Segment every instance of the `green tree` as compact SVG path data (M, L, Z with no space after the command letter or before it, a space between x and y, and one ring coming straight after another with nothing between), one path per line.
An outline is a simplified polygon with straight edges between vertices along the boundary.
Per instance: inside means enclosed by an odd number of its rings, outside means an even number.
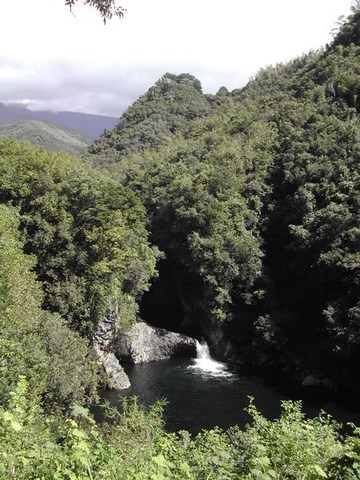
M36 256L36 271L44 289L44 307L61 315L75 329L91 336L99 321L107 311L118 312L117 318L124 324L134 321L137 306L136 301L148 287L148 280L155 272L155 258L147 239L148 235L145 226L145 212L134 193L118 184L107 175L96 171L73 157L61 154L50 153L15 141L3 140L0 144L0 198L3 203L10 203L18 207L21 215L21 228L24 233L26 251Z
M74 332L69 329L59 317L41 309L42 295L41 285L32 270L35 264L35 257L23 254L23 247L18 230L20 215L13 209L0 204L0 323L1 327L0 348L0 395L1 403L5 404L10 400L9 393L15 386L20 375L26 377L34 397L39 396L43 399L45 408L49 410L63 409L75 402L81 403L94 400L97 384L97 368L88 348L87 342Z

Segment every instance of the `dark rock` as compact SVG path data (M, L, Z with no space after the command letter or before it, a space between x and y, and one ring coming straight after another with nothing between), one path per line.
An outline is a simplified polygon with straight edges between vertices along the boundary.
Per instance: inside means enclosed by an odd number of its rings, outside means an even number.
M123 335L118 339L113 349L118 360L136 364L165 359L178 356L196 356L196 340L181 334L170 332L160 328L152 327L143 322L138 322L132 327L130 331Z
M113 346L115 339L115 320L109 311L107 314L99 324L96 334L94 335L93 344L96 355L109 379L109 387L120 390L129 388L131 385L128 377L113 352Z
M99 324L96 332L94 336L94 343L100 345L102 349L107 349L111 344L114 340L115 336L115 319L111 311L107 311L105 316Z
M324 385L322 384L324 384L322 379L314 376L314 375L309 374L302 380L301 385L305 387L319 387Z
M241 359L237 347L228 335L224 331L224 325L221 323L203 315L199 315L202 335L208 344L212 355L215 358L222 361L227 361L233 363L241 363Z
M312 375L308 375L301 381L302 386L309 387L317 387L321 385L322 383L321 379L317 378Z

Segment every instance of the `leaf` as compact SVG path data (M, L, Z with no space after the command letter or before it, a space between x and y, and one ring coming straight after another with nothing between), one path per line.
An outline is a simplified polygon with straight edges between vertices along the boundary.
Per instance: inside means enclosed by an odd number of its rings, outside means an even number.
M157 474L152 474L151 476L151 480L165 480L165 476L161 473L155 473Z
M190 468L187 462L181 462L180 466L179 467L180 471L188 476L190 476L191 470L190 472Z
M221 463L220 458L217 456L213 456L211 460L212 460L212 464L213 463L216 465L220 465Z
M317 473L322 477L324 478L328 478L328 476L324 470L319 466L318 465L314 465L314 468Z
M22 425L18 422L14 420L11 421L11 426L13 430L17 432L22 430Z
M8 422L13 420L13 414L12 414L9 412L5 411L3 414L3 416L4 420Z
M152 458L153 462L157 464L158 466L165 467L167 464L165 457L161 454L158 455Z
M76 404L75 404L72 409L72 413L74 417L76 417L80 416L85 418L89 418L89 411L88 409Z
M267 457L262 457L258 459L258 460L262 467L268 467L270 464L270 459Z
M73 429L75 430L71 430L73 431L71 432L74 437L81 439L86 439L87 437L86 433L84 431L77 429Z

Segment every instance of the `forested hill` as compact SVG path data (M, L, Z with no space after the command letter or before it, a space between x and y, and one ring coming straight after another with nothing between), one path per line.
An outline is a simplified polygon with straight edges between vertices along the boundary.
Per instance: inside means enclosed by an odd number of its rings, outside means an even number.
M188 74L174 75L167 73L146 93L142 96L123 114L115 128L111 131L107 130L101 137L92 144L89 150L91 154L97 154L101 163L102 153L106 154L102 162L108 163L116 161L130 153L141 150L158 148L166 143L166 139L184 131L190 121L203 116L210 110L209 104L202 93L201 84L196 78Z
M90 148L94 162L104 165L114 163L113 173L140 195L147 209L152 241L166 253L166 259L159 264L161 285L177 310L177 318L186 318L177 328L197 327L211 340L217 327L224 334L223 341L213 340L213 347L220 356L237 349L257 364L263 362L294 369L300 376L313 371L321 379L327 377L333 383L349 386L360 367L360 305L359 301L360 233L359 224L360 82L359 14L357 10L340 29L332 44L323 50L310 53L287 63L263 69L244 88L229 92L222 87L216 96L203 95L198 81L188 75L165 75L121 117L116 128L100 137ZM145 299L146 311L150 314L161 296L158 290L156 302L149 296Z
M62 151L80 155L91 142L91 139L82 134L78 131L60 127L50 123L36 120L29 120L25 121L16 121L4 123L0 123L0 138L15 138L21 141L27 141L37 146L43 147L50 151Z
M306 419L298 403L286 401L278 420L265 420L252 403L247 410L254 422L243 430L235 426L225 432L216 427L192 438L188 432L165 433L158 403L146 410L135 399L123 401L121 413L104 405L109 422L96 423L85 406L95 403L99 386L106 383L101 365L113 364L112 346L140 313L148 321L207 338L217 357L273 368L277 375L285 372L299 383L336 387L354 398L360 367L360 120L360 1L350 17L341 25L333 43L324 50L311 53L286 64L261 70L244 88L228 92L223 86L216 95L203 95L199 81L189 74L165 75L122 116L116 127L94 142L84 160L7 139L0 140L0 479L94 479L141 480L170 478L176 480L224 479L351 480L360 478L360 429L340 437L337 425L322 411L317 419ZM99 6L110 8L114 2L98 1ZM0 105L0 117L10 119Z

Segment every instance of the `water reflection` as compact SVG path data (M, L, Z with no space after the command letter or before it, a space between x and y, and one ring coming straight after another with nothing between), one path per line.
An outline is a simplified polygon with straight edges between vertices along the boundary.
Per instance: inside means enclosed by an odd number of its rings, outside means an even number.
M281 400L286 399L299 400L302 396L300 391L292 392L269 385L262 377L247 374L243 374L231 366L217 362L209 364L198 359L177 359L167 360L140 365L126 365L125 369L131 379L132 387L122 392L111 391L104 392L103 396L114 405L120 405L119 396L137 396L140 403L147 405L154 403L158 399L167 399L167 404L164 411L165 428L170 431L185 429L194 434L205 428L209 429L217 425L225 429L236 424L243 426L251 421L250 416L243 410L249 405L249 396L255 397L255 406L266 417L271 419L279 416L281 409ZM360 425L360 418L357 411L347 410L327 397L319 398L314 390L304 390L308 398L302 403L305 413L311 417L317 416L322 409L333 415L336 420L345 423L351 421Z
M244 410L249 404L249 396L255 396L257 407L270 419L280 414L280 395L273 389L263 384L260 379L253 377L241 377L229 367L216 361L209 369L209 364L205 364L205 369L199 366L204 364L198 359L172 359L140 365L126 365L125 369L129 376L132 384L131 388L121 392L105 392L104 397L115 405L120 405L119 394L123 396L137 396L140 403L147 405L154 403L158 399L167 399L167 404L164 411L165 428L170 431L185 429L193 433L218 426L225 428L238 424L243 426L251 420L249 416Z

